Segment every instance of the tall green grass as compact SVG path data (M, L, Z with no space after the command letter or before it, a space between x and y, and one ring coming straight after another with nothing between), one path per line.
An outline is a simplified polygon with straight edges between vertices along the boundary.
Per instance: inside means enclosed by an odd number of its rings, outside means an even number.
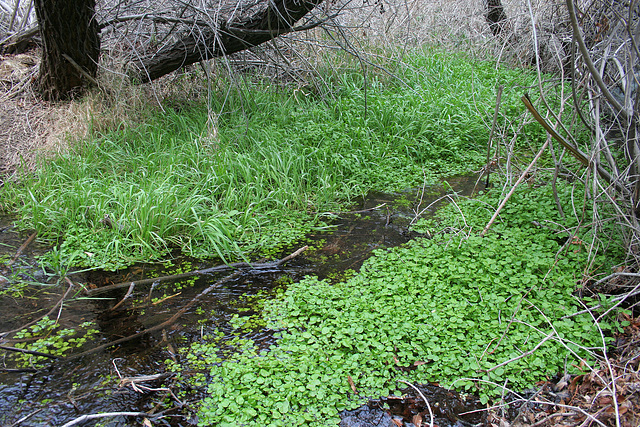
M416 186L427 178L468 171L480 165L489 135L481 115L493 109L495 88L500 84L510 87L529 83L534 77L521 71L497 69L490 62L473 62L463 56L427 51L417 53L394 68L395 78L376 73L366 78L351 69L326 79L332 83L333 98L248 80L242 85L218 81L221 90L209 105L189 105L177 112L157 113L143 125L120 128L76 143L70 152L41 163L35 173L24 173L19 183L6 185L0 203L13 207L21 217L21 226L37 229L40 235L58 243L60 251L79 265L116 269L135 262L158 258L175 247L192 256L237 259L249 251L262 250L300 238L318 218L313 213L338 209L352 197L375 189L388 191ZM519 90L504 95L503 110L512 115L520 114ZM218 113L217 138L209 137L208 119L211 111Z

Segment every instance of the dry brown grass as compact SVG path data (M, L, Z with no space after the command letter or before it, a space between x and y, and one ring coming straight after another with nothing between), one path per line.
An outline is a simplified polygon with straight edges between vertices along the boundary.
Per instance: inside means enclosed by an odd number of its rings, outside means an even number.
M186 80L180 76L168 76L151 85L141 86L132 86L116 74L104 73L100 79L101 88L93 88L82 97L63 103L51 103L41 100L32 89L31 84L38 68L39 58L37 51L19 55L0 56L0 183L13 178L20 166L33 171L38 159L67 151L74 142L87 137L92 133L101 133L120 126L141 123L150 112L160 108L169 98L174 103L186 103L202 97L204 85L192 78Z
M86 131L86 120L82 117L77 105L69 104L52 105L42 101L30 90L30 83L37 70L39 60L36 52L30 54L2 57L0 64L0 81L3 91L0 101L0 179L10 176L20 164L33 169L37 155L44 153L55 153L67 148L66 134L81 134Z

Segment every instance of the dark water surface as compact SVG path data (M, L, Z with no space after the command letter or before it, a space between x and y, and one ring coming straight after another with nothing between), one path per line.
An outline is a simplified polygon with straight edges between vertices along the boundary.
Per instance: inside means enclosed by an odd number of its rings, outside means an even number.
M415 191L398 194L372 194L355 205L352 211L362 211L375 207L379 209L356 213L336 214L330 230L310 237L319 249L299 256L280 267L257 271L245 270L232 280L225 281L197 301L175 322L129 341L71 360L52 359L28 372L8 372L19 367L12 361L16 354L0 350L0 426L60 426L82 415L107 412L160 412L171 406L164 419L154 419L153 425L190 426L194 421L181 416L174 399L163 384L171 384L172 378L151 378L135 387L126 379L147 375L164 375L165 360L178 358L176 349L200 340L203 335L220 331L232 337L229 321L235 313L251 313L256 296L272 294L274 289L308 275L338 278L347 269L357 270L376 248L399 246L414 237L408 229L419 195ZM141 332L165 322L202 292L230 272L220 273L136 287L130 298L114 309L127 293L127 287L89 297L80 291L68 296L62 306L51 313L50 318L58 318L63 327L74 328L83 322L92 321L98 331L97 338L80 348L76 353ZM47 249L35 243L29 246L10 268L2 267L13 256L6 255L0 266L0 275L20 274L25 280L42 283L52 281L49 285L34 285L27 287L22 295L0 295L0 333L18 328L43 315L56 305L68 288L67 283L50 277L36 266L35 258ZM170 272L162 264L137 266L118 273L90 272L69 276L76 282L93 287L171 274L178 268L187 271L211 267L201 261L179 260ZM364 420L378 415L387 420L404 417L406 421L425 411L416 400L408 397L403 404L399 400L375 402L368 406L375 412L366 413L366 408L343 416L343 426L377 425ZM478 424L478 417L459 417L454 414L476 409L475 403L433 386L424 386L424 391L433 408L450 408L440 414L437 420L440 426ZM14 231L8 218L0 219L0 254L14 254L30 235ZM109 417L83 424L113 426L142 425L143 418ZM459 194L470 195L477 177L457 177L447 181ZM265 346L274 343L270 331L257 328L246 336ZM422 200L421 209L443 195L443 189L431 187ZM12 342L0 338L0 345L12 346ZM0 291L8 285L0 281ZM298 248L291 248L284 256Z

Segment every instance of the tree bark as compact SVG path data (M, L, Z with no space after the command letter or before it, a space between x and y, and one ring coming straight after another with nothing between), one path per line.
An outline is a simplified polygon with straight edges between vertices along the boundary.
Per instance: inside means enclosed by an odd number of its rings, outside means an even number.
M487 9L486 18L490 28L494 36L498 36L503 31L505 23L507 19L506 13L504 12L504 8L500 0L486 0L486 7Z
M193 31L179 39L176 43L160 50L153 54L141 57L134 61L129 71L129 75L133 81L140 83L149 82L180 68L200 61L231 54L259 45L276 37L294 30L293 25L324 0L271 0L265 3L266 7L249 16L245 16L227 21L221 21L214 27L200 28L198 33Z
M95 17L95 0L35 0L35 9L43 44L43 54L36 86L44 99L54 101L66 99L80 92L86 84L94 82L97 74L100 49L100 42L97 23Z

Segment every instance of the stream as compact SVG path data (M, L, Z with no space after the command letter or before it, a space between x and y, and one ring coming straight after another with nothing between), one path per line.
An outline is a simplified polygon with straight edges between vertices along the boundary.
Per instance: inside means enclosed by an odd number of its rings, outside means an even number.
M413 192L393 194L373 193L352 206L353 212L376 208L365 212L341 214L331 221L331 230L308 236L316 250L304 253L280 266L258 271L244 270L232 280L226 280L202 297L175 322L166 327L79 358L47 360L42 366L24 370L13 362L16 354L0 349L0 426L61 426L83 415L107 412L155 412L168 410L165 417L154 421L152 425L193 426L195 421L180 413L176 405L179 398L163 387L166 360L179 358L177 350L216 330L232 336L233 329L229 322L236 313L252 313L256 298L272 295L275 290L309 275L337 279L347 270L358 270L374 249L401 245L414 237L407 226L415 216L412 207L420 196ZM118 289L89 298L81 292L67 297L62 305L51 312L50 318L57 319L63 328L75 329L84 322L92 322L96 335L80 348L70 352L77 353L135 334L165 322L207 288L228 275L229 271L136 287L131 297L122 302L128 288ZM10 331L40 317L55 307L67 290L69 284L37 268L37 256L49 250L35 242L28 246L9 269L6 262L29 237L29 233L19 233L10 224L10 218L0 218L0 263L0 275L19 274L23 280L33 282L14 295L0 294L0 331ZM409 390L405 398L384 398L342 415L344 427L389 426L393 419L404 420L407 426L419 414L425 412L415 392ZM211 267L201 261L178 258L171 267L161 263L140 265L115 273L92 271L70 275L70 279L91 288ZM461 417L457 414L480 409L476 400L430 385L419 387L432 405L439 427L481 425L481 417L476 414ZM117 416L89 421L81 425L123 426L142 425L143 419ZM476 182L476 176L464 176L447 179L449 186L462 195L470 195ZM245 335L261 346L273 345L275 341L270 330L256 329ZM443 187L429 187L422 201L423 208L445 194ZM160 375L142 383L131 384L132 377ZM283 251L281 258L296 250L299 246ZM13 346L12 340L4 341L0 337L0 345ZM7 282L0 279L0 290L7 289Z

